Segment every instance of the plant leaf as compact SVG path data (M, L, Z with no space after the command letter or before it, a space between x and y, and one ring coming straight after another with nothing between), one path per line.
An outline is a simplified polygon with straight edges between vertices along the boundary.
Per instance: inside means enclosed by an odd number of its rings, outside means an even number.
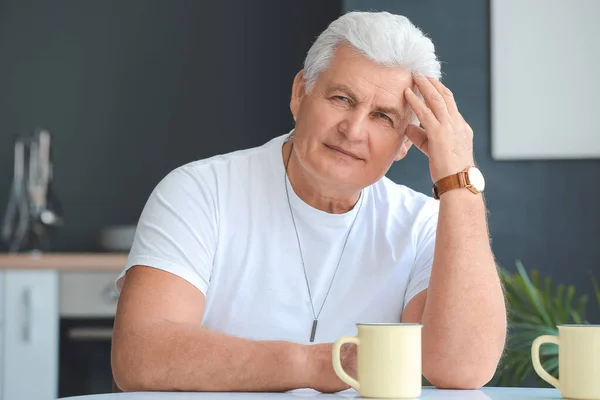
M574 288L567 291L565 285L557 284L554 292L551 277L542 278L537 270L530 271L531 279L520 261L517 261L517 273L512 273L500 268L500 276L502 281L508 308L509 318L508 335L502 362L496 372L493 381L501 386L522 386L525 379L531 375L532 368L531 357L531 345L536 338L542 335L558 335L557 324L572 320L583 320L586 301L585 296L577 297ZM540 361L554 376L558 369L558 346L546 345L540 348ZM543 387L546 383L537 379L538 384Z
M539 271L536 270L532 270L530 273L530 277L531 281L536 289L540 289L540 278Z
M550 277L549 276L545 278L545 285L544 294L547 299L551 300L552 296L552 281Z
M543 364L546 371L556 378L558 378L558 370L559 362L558 357L559 356L548 359L545 364Z
M506 296L509 307L509 317L511 321L525 321L537 324L543 324L543 322L539 315L537 315L533 312L533 308L530 301L525 293L526 291L523 281L518 275L515 278L507 282L507 296Z
M549 344L540 347L540 355L544 357L558 357L558 346Z
M527 330L532 331L536 334L543 334L558 335L558 329L554 326L547 326L534 323L520 322L510 323L510 327L516 329L527 331Z
M533 324L537 326L545 324L537 317L530 315L526 311L513 308L509 309L509 321L516 323L526 323Z
M564 315L561 311L563 308L563 301L565 285L561 283L557 285L557 294L554 300L555 312L556 310L558 320L557 321L558 324L562 323L564 322L561 322L566 320L566 315Z
M517 268L523 280L526 290L526 292L532 303L535 308L535 310L546 325L551 326L553 323L550 318L546 310L542 301L538 290L534 286L530 280L525 269L520 261L517 261Z
M587 294L580 296L574 310L577 314L579 316L580 322L575 321L575 323L582 324L585 319L585 315L588 298Z
M570 321L571 312L572 308L571 304L575 293L575 288L573 285L569 285L567 288L566 298L565 299L564 308L566 316L566 320L562 323L569 323Z
M520 385L525 379L528 376L532 369L532 367L529 361L529 359L525 360L523 360L515 369L514 373L516 382Z
M592 281L596 298L598 304L598 308L600 311L600 287L598 283L595 278L592 278Z
M543 295L544 295L545 301L549 309L553 309L552 288L552 281L550 277L546 277L545 282L545 287ZM550 313L550 316L554 325L558 325L558 321L556 319L556 314L554 313Z

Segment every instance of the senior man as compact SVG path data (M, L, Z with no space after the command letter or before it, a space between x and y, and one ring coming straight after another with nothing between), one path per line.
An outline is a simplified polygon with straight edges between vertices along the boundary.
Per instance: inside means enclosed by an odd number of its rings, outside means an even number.
M126 267L116 283L121 292L114 329L112 363L115 381L122 390L201 391L282 391L305 387L328 393L348 388L332 371L331 343L340 336L355 334L356 322L422 322L422 374L438 388L476 389L490 380L502 354L506 332L506 313L502 289L489 242L481 172L474 166L472 130L460 114L451 92L440 81L440 66L431 41L405 17L386 13L352 12L337 19L316 39L292 85L290 109L296 124L291 131L256 147L189 163L172 171L157 185L144 208ZM384 177L394 161L401 161L413 144L427 156L434 189L433 198L417 192ZM343 364L349 370L355 369L355 349L345 350Z

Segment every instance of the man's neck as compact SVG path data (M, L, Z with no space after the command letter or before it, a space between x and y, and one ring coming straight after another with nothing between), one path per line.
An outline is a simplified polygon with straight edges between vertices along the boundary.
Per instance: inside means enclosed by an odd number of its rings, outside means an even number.
M353 209L360 197L360 191L345 190L344 188L320 182L318 178L312 176L304 169L303 169L294 153L291 141L285 143L282 149L283 162L287 167L288 178L295 193L306 203L315 208L329 213L338 214L345 213Z

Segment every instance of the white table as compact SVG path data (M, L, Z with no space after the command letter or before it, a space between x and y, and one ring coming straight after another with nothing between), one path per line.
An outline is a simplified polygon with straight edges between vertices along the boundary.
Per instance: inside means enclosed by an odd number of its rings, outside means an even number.
M299 390L283 393L233 393L229 392L209 393L165 392L146 392L106 394L70 397L64 399L91 400L221 400L297 400L304 399L313 400L341 400L359 397L356 391L351 389L334 394L323 394L310 390ZM479 390L439 390L431 388L424 388L420 399L449 399L472 400L500 400L557 399L561 398L559 391L555 389L509 388L483 388Z

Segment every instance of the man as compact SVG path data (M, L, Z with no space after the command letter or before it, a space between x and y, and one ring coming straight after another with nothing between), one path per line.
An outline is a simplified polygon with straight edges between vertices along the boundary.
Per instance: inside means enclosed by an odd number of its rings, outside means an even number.
M175 169L157 185L144 208L126 269L116 283L121 290L114 330L112 364L116 383L125 391L153 390L214 391L281 391L304 387L330 393L348 388L332 371L331 344L338 336L355 334L355 322L418 322L422 324L423 375L438 388L475 389L490 381L502 353L507 328L503 295L488 237L482 177L474 167L472 131L459 112L450 91L439 82L440 68L431 41L404 17L383 13L349 13L334 21L315 41L293 83L290 108L296 123L291 133L273 139L262 146L202 160ZM412 144L428 156L436 200L383 177L393 163L404 158ZM343 358L346 370L355 369L355 349L347 348Z

